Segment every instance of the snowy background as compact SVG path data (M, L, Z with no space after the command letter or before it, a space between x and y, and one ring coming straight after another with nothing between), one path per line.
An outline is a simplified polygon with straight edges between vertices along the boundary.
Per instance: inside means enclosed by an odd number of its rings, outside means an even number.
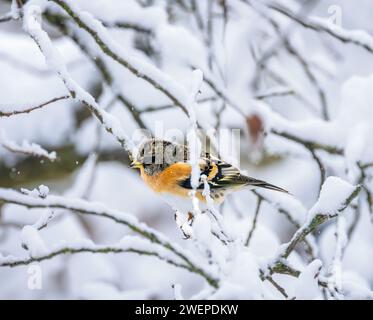
M371 179L373 171L373 27L371 20L373 5L370 0L353 1L165 0L14 0L0 0L0 299L280 299L373 299L373 184ZM245 190L231 195L216 212L218 222L210 215L197 213L188 240L184 238L170 207L144 185L137 172L128 168L133 134L140 128L155 132L160 122L165 130L176 128L190 134L197 127L208 130L211 141L219 140L219 129L240 129L240 169L249 175L286 188L293 195ZM226 160L233 161L231 154L221 154Z

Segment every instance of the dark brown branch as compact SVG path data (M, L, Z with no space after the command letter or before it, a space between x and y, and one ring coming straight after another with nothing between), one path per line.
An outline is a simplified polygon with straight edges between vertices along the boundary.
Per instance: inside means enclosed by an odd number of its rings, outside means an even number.
M322 144L318 142L303 139L297 136L290 133L284 132L279 131L275 129L271 129L271 133L303 145L308 149L311 150L322 150L327 152L331 154L342 155L343 155L344 151L344 150L339 148L335 146L333 146Z
M134 31L142 33L149 34L149 35L153 33L153 30L149 29L137 24L131 23L126 22L122 21L108 22L102 21L103 25L108 28L117 28L134 30Z
M320 177L319 190L320 191L323 184L326 178L326 173L325 168L321 160L317 155L315 150L313 149L308 149L310 152L313 158L317 164L319 168L320 173Z
M276 91L265 93L255 95L255 99L262 100L275 97L281 97L285 96L292 95L296 94L294 90L290 89L286 89L288 90L278 91Z
M269 275L265 276L264 277L263 272L261 272L261 277L262 281L266 280L270 282L286 299L289 297L284 288L279 285L273 278L273 277Z
M167 105L153 106L149 106L143 109L138 111L140 114L145 113L155 112L162 111L167 109L176 108L177 106L173 104L165 104ZM198 99L197 102L198 104L203 103L210 101L216 101L217 99L216 95L211 97L209 97Z
M255 230L257 221L261 206L263 199L261 196L257 196L257 204L251 229L245 242L245 246L249 246L250 241L253 235L254 231Z
M63 95L65 96L56 97L32 107L25 107L21 109L23 110L17 110L11 111L5 112L7 111L1 111L1 106L0 109L0 117L8 117L20 114L29 113L33 111L44 107L45 106L58 101L63 100L69 99L72 97L68 95ZM22 108L18 108L16 109L20 109Z

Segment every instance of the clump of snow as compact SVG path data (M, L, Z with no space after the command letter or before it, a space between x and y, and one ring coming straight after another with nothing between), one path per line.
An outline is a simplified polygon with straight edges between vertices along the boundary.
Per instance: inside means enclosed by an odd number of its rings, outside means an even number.
M249 252L244 251L236 256L234 260L230 262L229 271L224 282L218 290L214 294L210 296L210 299L263 299L262 293L265 292L263 283L258 276L252 278L252 274L259 275L259 269L256 260Z
M9 139L6 135L4 131L0 131L0 144L5 148L11 152L34 156L37 157L41 157L46 158L51 161L55 161L57 157L57 155L55 151L49 152L44 149L39 145L35 143L31 143L26 140L23 140L22 144L20 145Z
M49 189L48 187L44 185L40 185L37 189L35 187L33 190L29 190L25 188L21 188L21 192L26 195L28 195L35 198L46 198L49 193Z
M193 224L193 230L195 238L200 242L204 244L204 245L208 245L210 243L211 237L211 222L207 214L199 214L195 216Z
M49 192L49 188L48 187L44 185L40 185L38 189L39 189L39 191L40 197L45 198L46 198Z
M320 298L321 293L318 284L318 275L322 266L322 262L320 260L316 259L309 264L301 273L298 278L295 288L295 295L296 299L303 299L308 300Z
M346 201L352 194L357 188L339 177L332 177L328 177L322 186L320 194L318 200L313 207L309 210L309 217L313 217L317 214L328 215L330 216L338 214L339 210L345 206Z

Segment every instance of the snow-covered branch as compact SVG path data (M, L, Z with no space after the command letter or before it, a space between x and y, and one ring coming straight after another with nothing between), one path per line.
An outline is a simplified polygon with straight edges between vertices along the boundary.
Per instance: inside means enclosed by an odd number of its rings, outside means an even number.
M60 0L47 0L54 2L66 11L77 24L81 28L90 34L102 51L138 77L143 79L162 92L176 105L182 109L186 114L188 109L186 105L188 99L188 95L185 89L168 75L164 73L156 67L137 58L129 55L113 41L101 22L93 18L89 13L81 13L70 1Z
M195 258L177 245L172 243L167 237L139 222L133 215L127 214L121 212L107 207L101 203L93 203L78 199L72 199L56 196L49 196L44 198L40 197L34 197L9 189L0 188L0 200L9 203L21 205L30 208L64 209L86 215L94 215L110 219L119 224L123 224L135 233L149 240L153 243L160 245L181 259L188 270L204 277L209 284L215 287L219 286L215 275L211 274L211 271L205 270Z
M12 12L9 12L1 16L0 17L0 23L5 22L11 21L13 19L13 15Z
M9 151L13 153L25 155L34 157L38 157L47 159L51 161L55 161L57 157L56 151L49 152L41 147L41 146L35 143L31 143L24 139L21 145L20 145L13 141L9 139L6 135L4 131L0 131L0 145Z
M44 248L42 251L36 246L40 245L35 240L28 245L34 245L34 253L30 253L30 257L23 258L19 258L12 256L5 256L7 257L0 256L0 267L15 267L23 265L28 265L35 262L40 262L51 259L57 256L67 254L90 253L100 253L104 254L113 253L117 254L120 253L133 253L150 256L154 256L176 267L188 269L186 265L178 261L178 259L170 255L169 252L162 247L158 245L153 244L147 240L143 240L137 237L131 236L125 236L119 243L112 245L97 245L88 240L75 243L70 243L68 244L62 243L51 249Z
M304 16L300 16L291 10L291 9L279 4L271 3L267 6L274 10L291 19L304 27L320 32L324 32L341 41L345 43L351 43L361 47L372 53L373 53L373 37L365 31L359 30L346 30L339 26L319 18L308 18Z
M346 30L338 16L341 8L335 5L327 8L330 17L326 18L325 7L312 0L301 6L293 1L210 0L172 1L105 0L85 1L59 0L3 1L4 13L0 20L5 27L0 55L2 100L0 107L0 128L11 137L0 139L0 253L0 296L7 298L14 292L16 298L45 298L138 297L152 298L247 299L372 299L370 261L373 256L370 223L373 219L372 89L373 78L368 60L373 50L373 42L365 12L369 12L372 4L363 4L355 9L361 30ZM150 193L144 171L156 180L159 176L144 166L141 175L127 167L142 138L149 136L188 144L191 178L180 186L192 199L171 198L167 193ZM253 190L243 189L230 193L232 181L223 175L238 174L225 162L235 165L243 174L286 188L289 194L258 188ZM43 284L49 283L42 291L22 290L24 276L17 276L42 261ZM343 1L343 19L353 26L354 20L344 18L353 4ZM337 41L353 44L366 50L353 50ZM216 168L210 161L216 157L222 160ZM58 153L58 162L55 154L40 147L48 146ZM200 158L205 152L207 156L205 168ZM176 231L172 215L177 207ZM216 179L228 184L220 189ZM118 253L137 253L117 257ZM365 260L358 257L363 249Z
M294 249L297 244L302 241L305 237L316 229L320 225L331 218L335 218L340 213L346 209L349 204L355 199L361 190L361 186L352 186L346 182L336 177L329 177L325 182L322 188L318 202L310 209L306 222L294 235L291 240L286 246L282 255L282 258L287 258Z
M76 82L71 77L67 70L59 53L54 47L48 35L41 27L39 19L42 13L41 8L30 1L24 7L23 26L26 32L30 34L30 35L39 46L45 57L47 65L56 72L63 82L70 93L71 97L85 105L91 112L102 124L109 133L113 134L117 141L131 154L129 145L131 142L127 137L120 125L119 120L112 115L101 109L93 97Z

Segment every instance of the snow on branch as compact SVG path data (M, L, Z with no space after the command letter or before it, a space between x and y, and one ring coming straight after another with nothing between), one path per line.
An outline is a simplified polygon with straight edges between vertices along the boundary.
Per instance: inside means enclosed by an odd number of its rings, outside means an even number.
M321 150L331 154L339 155L343 155L344 151L334 129L335 129L331 122L320 120L311 120L303 122L297 122L297 123L287 120L273 112L268 112L268 118L270 122L268 130L273 134L286 139L302 145L306 148L311 151ZM319 132L319 134L315 136L315 132Z
M4 106L0 105L0 117L8 117L20 114L29 113L35 110L43 108L43 107L58 101L70 99L71 97L67 95L63 95L65 96L59 96L43 102L36 103L32 105L24 106L26 105L18 106L14 105L10 105Z
M259 93L255 95L255 99L262 100L275 97L281 97L290 95L294 95L296 92L292 88L281 86L283 87L278 87L272 88L263 92L259 92Z
M20 15L21 0L12 0L11 6L11 10L7 13L1 16L0 19L0 23L2 22L6 22L19 19Z
M61 79L70 93L71 97L85 105L91 112L102 124L109 133L113 134L116 139L128 152L131 155L132 146L128 146L131 142L127 137L122 128L118 119L104 110L100 108L95 99L76 82L71 77L58 51L54 47L48 35L41 27L40 21L42 10L35 1L30 1L24 6L23 13L23 28L33 39L38 45L45 57L48 67L55 71Z
M5 22L7 22L13 20L13 17L12 12L9 12L5 14L0 17L0 23Z
M80 12L71 1L61 0L47 0L55 3L67 12L79 27L83 29L91 35L96 43L104 53L119 63L138 77L143 79L162 92L176 105L182 109L186 113L188 113L187 103L188 101L188 93L186 89L169 76L153 65L150 64L133 56L126 54L122 48L114 42L105 28L102 23L86 12Z
M52 249L46 248L36 230L29 226L23 228L22 237L25 242L27 237L27 244L26 249L29 253L29 257L24 258L20 258L12 256L8 256L4 257L0 255L0 267L13 267L30 264L34 262L41 262L63 254L92 253L136 253L141 255L154 256L168 263L177 267L188 269L188 267L163 247L153 243L148 240L133 236L125 236L122 240L115 244L109 245L97 245L88 240L82 240L78 242L67 244L63 242L57 245Z
M104 204L96 202L90 202L80 199L73 199L52 195L45 197L33 197L29 195L21 193L11 189L0 188L0 201L16 204L30 208L64 209L87 215L93 215L107 218L119 224L123 224L135 233L147 239L151 242L159 245L175 255L182 260L188 270L201 276L213 287L217 287L219 282L215 273L208 267L202 266L200 262L195 259L192 254L181 248L177 245L172 243L167 237L153 229L140 222L132 215L123 213L119 211L106 207Z
M268 7L274 10L291 19L304 27L320 32L324 32L345 43L351 43L359 46L363 48L372 53L373 53L373 37L365 31L361 30L346 30L339 26L331 23L320 18L315 17L311 18L308 18L304 16L300 16L288 8L278 4L270 3Z
M312 232L321 224L330 219L335 217L347 208L347 207L359 193L361 189L360 185L354 187L345 181L337 177L328 177L322 187L319 198L315 205L310 209L306 221L303 225L294 235L291 240L286 246L282 255L283 258L287 258L298 243L305 239L306 236Z
M305 223L297 230L290 241L281 247L279 255L272 260L268 267L268 271L262 271L262 279L268 280L268 277L276 273L289 275L295 277L299 277L301 272L288 264L287 259L299 243L306 240L309 235L322 224L328 220L336 217L347 208L360 192L361 186L353 186L347 182L337 177L329 177L324 183L318 200L309 212ZM321 287L328 288L328 282L321 279L317 280Z
M0 131L0 143L4 148L13 153L15 153L30 156L43 158L47 159L51 161L55 161L57 157L56 151L49 152L41 147L41 146L35 143L31 143L24 139L21 145L20 145L13 141L9 139L6 135L4 131Z
M343 155L343 149L336 138L334 127L332 125L329 121L317 120L295 123L286 119L272 110L264 103L260 101L261 99L255 96L250 106L251 110L259 113L265 121L267 125L267 131L278 136L282 137L302 145L308 149L319 166L322 183L325 179L325 170L320 160L316 154L316 150L322 150L332 154ZM247 113L242 106L235 101L226 90L215 81L209 73L204 71L204 80L216 94L219 97L245 118ZM316 129L323 134L318 135L314 135ZM254 101L258 99L258 103Z

